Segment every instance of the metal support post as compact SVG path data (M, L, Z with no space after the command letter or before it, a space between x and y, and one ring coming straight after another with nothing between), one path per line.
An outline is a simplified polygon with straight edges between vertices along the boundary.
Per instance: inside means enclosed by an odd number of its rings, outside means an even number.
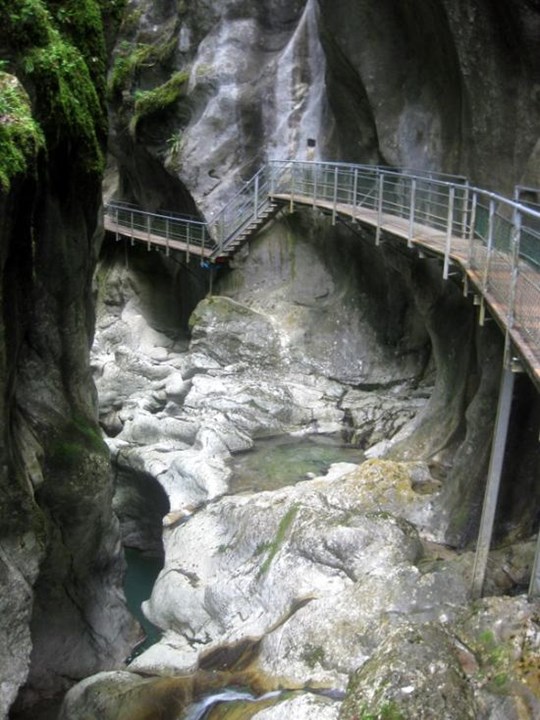
M354 173L353 186L352 209L352 215L353 221L357 220L356 214L357 212L357 201L358 179L358 170L359 169L355 168Z
M484 294L487 292L490 266L490 262L492 251L494 228L495 204L494 200L490 198L489 211L488 233L487 240L487 255L483 274L482 289Z
M166 255L168 258L169 254L169 220L167 217L165 222L166 236Z
M376 235L375 244L378 246L380 243L381 230L382 220L383 198L384 184L384 175L381 173L379 176L378 200L377 221Z
M467 264L467 268L471 270L473 259L473 252L475 236L476 215L477 205L478 200L477 193L473 191L471 210L470 224L469 229L469 248Z
M275 194L275 168L273 164L270 164L269 169L270 180L269 185L269 194L272 198Z
M511 343L510 332L514 324L515 314L515 304L516 294L519 272L519 257L522 217L521 213L517 208L514 214L511 240L512 248L512 271L509 292L505 339L505 364L510 363L511 347Z
M473 598L480 598L482 593L493 529L505 449L514 387L514 374L510 367L503 366L496 421L492 445L488 475L474 565L471 591Z
M411 186L410 198L409 219L408 242L407 241L408 247L412 247L412 240L414 229L415 210L416 188L416 179L412 179Z
M315 208L317 204L318 184L318 168L317 164L312 166L313 176L313 201L312 199L313 208Z
M258 216L259 191L259 175L258 173L255 177L254 184L254 220L257 220Z
M186 262L189 263L190 257L190 228L189 224L187 225L186 226Z
M338 167L335 165L334 172L333 198L332 222L332 225L335 225L337 212L337 201L338 179Z
M292 213L294 210L294 198L295 184L294 167L292 167L291 170L291 181L290 196L289 211Z
M530 583L528 591L528 598L531 600L540 598L540 531L539 529L534 561L533 564Z
M131 212L130 217L131 237L131 244L133 247L134 243L134 221L133 212Z
M151 234L151 222L150 215L147 215L146 221L147 229L147 250L150 251L151 249L151 242L150 238Z
M463 239L467 239L467 223L469 200L469 194L470 190L468 181L466 181L464 188L463 200L462 215L462 235Z
M443 273L443 279L447 279L449 274L450 256L452 236L453 222L455 192L455 188L452 184L449 189L448 213L447 217L446 240Z

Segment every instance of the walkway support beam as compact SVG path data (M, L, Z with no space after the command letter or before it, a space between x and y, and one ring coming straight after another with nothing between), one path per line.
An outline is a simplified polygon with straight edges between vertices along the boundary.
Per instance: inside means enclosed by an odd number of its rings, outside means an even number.
M473 598L479 598L482 594L493 530L498 497L511 409L515 375L510 366L503 366L495 428L492 445L488 475L475 558L471 591Z
M539 530L537 541L536 550L528 593L529 600L540 599L540 532Z

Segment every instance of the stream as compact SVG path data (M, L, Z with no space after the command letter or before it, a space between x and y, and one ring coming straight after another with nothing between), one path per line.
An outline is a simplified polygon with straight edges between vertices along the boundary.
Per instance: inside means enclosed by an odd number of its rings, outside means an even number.
M144 640L134 648L130 656L131 660L156 642L161 635L161 631L148 620L144 615L141 608L141 604L150 597L153 586L163 565L163 560L158 557L146 555L139 550L132 548L125 548L125 554L127 569L124 582L124 590L128 607L131 613L136 619L144 630L145 636Z
M256 441L253 449L234 455L231 462L232 476L230 480L229 494L273 490L324 474L333 463L344 462L359 464L364 461L364 454L360 449L344 444L341 436L325 435L313 435L299 438L289 436L280 436Z

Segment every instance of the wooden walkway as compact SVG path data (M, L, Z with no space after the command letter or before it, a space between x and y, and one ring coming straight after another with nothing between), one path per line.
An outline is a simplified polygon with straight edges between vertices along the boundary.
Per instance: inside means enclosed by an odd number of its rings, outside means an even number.
M213 252L213 248L203 247L187 241L182 241L160 235L140 229L134 228L115 221L113 217L105 214L104 221L104 226L105 230L130 239L132 242L136 240L145 243L150 247L156 247L164 249L168 252L169 250L180 251L188 255L192 253L201 257L210 258Z
M160 213L151 213L124 203L112 203L106 207L105 229L115 234L154 247L200 257L209 267L233 254L246 242L281 208L300 206L316 208L334 217L341 216L374 228L377 244L383 234L399 239L421 252L442 258L444 279L454 272L461 272L465 291L474 293L480 308L480 323L484 321L486 307L505 335L507 352L504 359L517 355L540 393L540 215L510 200L469 186L462 178L422 176L383 168L335 163L276 162L266 164L227 204L212 222ZM521 227L520 215L534 225ZM514 253L513 232L517 238L518 251ZM478 203L479 218L474 214ZM521 254L524 242L526 253Z
M524 262L520 262L520 270L516 295L516 302L520 303L518 315L527 319L521 322L514 321L509 327L508 306L502 303L490 288L495 285L502 288L511 287L512 270L504 256L498 263L496 255L490 259L490 283L486 285L483 273L469 266L470 240L451 235L449 256L454 265L459 267L465 281L465 293L470 288L478 297L480 303L484 301L503 333L507 332L529 375L540 393L540 348L530 341L540 333L540 273ZM387 214L379 216L378 211L330 201L318 200L314 203L311 197L276 193L272 198L292 208L296 205L315 207L328 213L341 215L399 238L418 250L444 258L448 245L447 235L444 231L416 223L411 224L408 218L402 218ZM527 286L527 292L519 292L519 284ZM487 256L487 250L483 247L482 252ZM480 248L474 248L477 254ZM482 314L480 319L483 324Z

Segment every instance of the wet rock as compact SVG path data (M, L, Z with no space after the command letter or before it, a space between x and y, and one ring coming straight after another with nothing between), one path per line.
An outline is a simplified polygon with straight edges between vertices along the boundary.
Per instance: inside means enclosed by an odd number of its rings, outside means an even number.
M436 567L422 573L417 566L424 551L416 530L409 522L392 514L399 495L412 505L429 507L429 496L414 494L406 464L381 463L376 472L370 463L351 474L351 465L337 465L327 476L277 491L220 499L181 525L165 531L166 561L144 613L165 631L164 639L134 661L132 669L159 673L195 667L200 657L212 657L212 652L250 640L258 645L257 665L266 676L284 678L289 687L306 683L327 687L343 687L360 660L369 657L380 640L380 633L409 614L419 621L452 617L466 601L467 590L458 570ZM370 496L378 479L382 487L373 501Z

